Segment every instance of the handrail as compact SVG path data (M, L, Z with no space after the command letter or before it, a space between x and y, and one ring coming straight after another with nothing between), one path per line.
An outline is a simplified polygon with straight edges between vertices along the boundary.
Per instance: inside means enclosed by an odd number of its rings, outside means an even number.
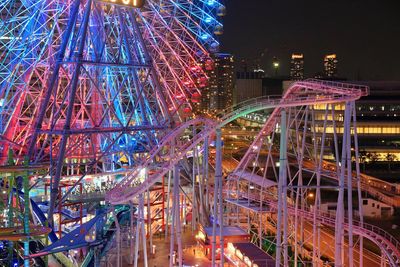
M360 90L364 96L369 94L369 87L365 85L362 85L346 82L330 81L326 80L322 80L310 78L311 79L306 79L305 81L316 83L318 83L331 86L345 88L355 90L353 89Z
M392 244L394 244L398 251L399 259L400 257L400 242L390 234L386 231L374 225L363 222L358 221L353 219L353 224L355 224L360 227L363 225L367 227L373 231L375 229L379 231L374 231L374 233L381 235L383 234L383 237L386 237L387 240L393 241ZM330 213L324 212L319 210L318 212L321 216L328 217L336 220L336 216L334 216ZM266 200L262 200L268 203L270 205L274 206L278 205L276 203L269 200L265 201ZM313 211L310 207L306 206L303 210L309 212L313 212ZM294 209L293 205L289 204L288 208L290 208ZM348 221L348 219L345 215L344 219ZM256 198L252 199L255 200L260 201Z
M395 262L400 261L400 242L394 237L386 231L374 225L366 223L353 219L352 222L359 234L363 235L367 238L375 242L379 246L377 243L381 244L381 249L384 249L389 256L394 256L397 260L391 259ZM336 217L329 213L323 212L319 210L317 215L319 220L334 226L336 223ZM306 207L301 209L299 208L297 209L297 214L303 217L313 218L314 212L311 208L306 206ZM263 199L262 201L267 204L271 207L276 209L277 205L276 201L272 201L271 199ZM246 194L239 195L254 201L260 201L260 198L252 195ZM288 211L292 213L292 215L296 213L295 207L292 204L288 203ZM387 248L384 247L384 245L389 245L392 251L395 255L390 254ZM348 228L348 219L346 216L345 219L344 226ZM225 191L225 193L230 193L229 191ZM365 233L365 230L370 231ZM235 194L237 192L232 192Z
M233 119L234 117L235 119L244 115L243 113L251 113L248 111L252 111L262 110L268 108L288 107L295 106L311 104L316 101L316 99L312 97L306 96L301 97L297 97L296 99L292 99L284 101L281 99L276 99L264 98L263 101L257 100L246 106L244 106L234 110L222 117L217 119L220 123L220 124L224 125ZM355 98L347 96L341 96L335 95L333 96L326 96L317 100L318 104L319 103L327 103L349 101Z
M277 95L272 95L268 96L262 96L245 100L245 101L240 102L235 105L232 105L231 107L223 109L223 110L216 114L216 117L222 117L226 115L226 114L234 111L240 108L253 105L255 103L264 102L266 101L278 99L279 101L281 98L281 96Z
M350 83L339 82L322 80L314 79L308 79L304 81L295 82L299 85L306 86L310 86L310 84L316 84L339 88L347 93L352 93L356 90L361 92L360 96L364 96L369 94L369 87L367 86ZM262 96L250 99L237 103L237 104L223 110L216 114L216 117L220 117L224 116L228 113L233 112L238 109L242 107L251 106L257 103L264 103L269 101L274 102L274 100L281 100L283 96L279 95L269 95L267 96Z
M370 176L362 173L360 173L360 182L364 189L371 191L370 193L377 195L379 195L379 198L383 199L386 204L389 204L396 207L400 205L400 200L396 201L392 198L386 195L377 189L376 188L378 187L370 185L368 181L373 180L379 183L382 183L389 187L395 186L394 184L384 181L375 177ZM323 163L323 168L327 170L326 165L336 168L336 164L324 160ZM387 188L379 188L382 190L389 191L385 189ZM356 175L355 171L354 173L353 171L353 175ZM355 182L357 181L352 181Z

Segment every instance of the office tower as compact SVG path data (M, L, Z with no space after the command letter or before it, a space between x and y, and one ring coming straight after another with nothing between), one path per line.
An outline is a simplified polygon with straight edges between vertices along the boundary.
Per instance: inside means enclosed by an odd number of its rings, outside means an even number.
M208 84L202 91L202 96L200 106L200 111L204 113L208 113L214 115L232 106L233 104L234 75L234 59L232 55L228 54L221 53L217 53L212 55L214 63L212 68L206 67L206 72L209 78Z
M291 65L290 74L291 80L303 80L304 78L304 55L302 54L297 54L293 53L291 57Z
M337 55L335 54L328 54L330 55L326 55L324 59L324 73L326 77L336 77L337 75L337 66L338 62Z

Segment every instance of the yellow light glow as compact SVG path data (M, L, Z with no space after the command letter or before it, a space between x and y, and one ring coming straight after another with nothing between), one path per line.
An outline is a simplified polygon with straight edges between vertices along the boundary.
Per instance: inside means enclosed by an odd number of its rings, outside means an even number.
M337 55L335 54L329 54L331 55L327 55L326 54L325 59L336 59Z
M205 241L206 237L204 233L200 231L196 234L195 238L198 240Z
M303 59L304 58L303 54L292 54L292 59Z

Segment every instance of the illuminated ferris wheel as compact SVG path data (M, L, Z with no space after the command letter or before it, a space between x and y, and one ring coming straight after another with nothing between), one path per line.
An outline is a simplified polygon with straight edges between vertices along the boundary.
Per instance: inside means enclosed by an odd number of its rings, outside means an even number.
M199 101L201 90L208 83L204 69L213 65L208 52L219 48L217 36L223 33L221 18L225 13L225 7L216 0L41 0L5 0L0 3L1 22L0 29L0 158L4 164L11 149L19 164L26 158L31 164L42 163L48 164L52 188L49 214L50 218L55 205L59 181L66 176L83 176L103 172L114 172L122 169L126 165L133 166L147 152L157 145L160 139L185 117L185 113L191 113L193 104Z
M219 0L38 0L5 0L0 3L0 13L2 17L0 24L0 147L3 163L10 148L21 158L27 154L32 162L46 162L51 160L72 158L77 162L92 160L111 155L110 163L118 157L131 162L128 155L137 150L146 150L157 142L157 131L181 120L185 113L191 113L194 103L198 103L202 88L208 83L203 67L212 65L208 52L217 50L219 45L217 38L223 31L221 17L225 15L225 7Z

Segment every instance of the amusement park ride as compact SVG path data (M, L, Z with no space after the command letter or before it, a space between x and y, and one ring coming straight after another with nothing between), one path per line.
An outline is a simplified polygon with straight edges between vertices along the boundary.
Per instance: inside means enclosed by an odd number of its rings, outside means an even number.
M229 260L229 238L224 236L229 225L238 226L251 236L251 243L268 253L276 266L400 266L400 243L385 231L363 222L361 196L364 191L384 201L388 199L386 193L369 185L363 178L359 167L355 101L368 93L368 87L315 80L294 82L281 98L268 97L256 99L234 106L216 118L207 118L194 115L193 110L208 79L205 70L213 69L210 53L218 50L218 37L223 31L221 20L226 11L220 0L5 0L0 3L0 157L1 197L0 266L43 266L55 263L67 266L100 266L104 258L115 246L117 266L122 266L121 239L125 234L130 245L129 264L148 266L148 249L152 249L153 235L163 233L170 245L169 264L183 266L182 225L190 224L193 231L205 227L212 229L210 266L223 266L225 261L234 266L244 266ZM222 171L222 127L247 114L266 109L271 109L270 116L233 172L226 176ZM338 198L335 217L320 211L321 200L326 190L333 190ZM315 105L322 105L325 109L325 116L316 118ZM334 160L327 161L329 148L333 148ZM80 259L71 258L69 251L77 251ZM327 128L333 129L333 138L327 138ZM311 203L308 197L310 191L316 195ZM369 251L371 245L379 250L375 254ZM144 260L139 263L139 250ZM268 266L254 263L250 266ZM339 116L343 123L336 124Z

